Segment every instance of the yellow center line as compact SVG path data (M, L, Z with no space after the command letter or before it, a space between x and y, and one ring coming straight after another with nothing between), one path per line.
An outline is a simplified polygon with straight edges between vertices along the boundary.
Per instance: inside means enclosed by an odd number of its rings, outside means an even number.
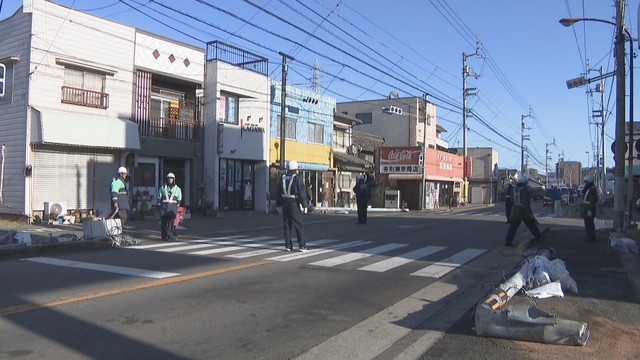
M54 300L41 304L23 304L0 308L0 316L6 316L29 311L45 308L49 308L72 303L120 294L139 290L154 287L167 285L226 273L271 264L275 262L266 260L256 262L226 267L208 271L160 279L134 285L105 290L92 293L78 295Z

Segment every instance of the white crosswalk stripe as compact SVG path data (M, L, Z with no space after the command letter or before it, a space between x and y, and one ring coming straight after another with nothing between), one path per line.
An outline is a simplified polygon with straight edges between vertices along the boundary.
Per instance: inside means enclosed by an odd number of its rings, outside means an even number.
M165 242L127 247L127 249L147 250L156 252L185 254L201 256L214 255L220 255L226 258L239 259L270 256L263 260L279 262L299 261L313 257L320 257L325 254L324 259L308 263L311 267L335 267L390 252L410 245L402 243L390 243L379 245L374 245L373 241L358 240L341 243L336 239L320 239L307 242L311 250L304 252L287 252L283 254L275 254L285 252L283 239L271 236L245 237L240 235L201 239L192 239L175 242ZM446 246L431 245L415 249L396 256L391 256L381 261L367 260L370 264L356 268L358 270L376 273L383 273L431 256L446 250ZM469 262L487 251L486 249L466 249L410 274L414 276L440 278L455 269ZM347 253L341 254L331 254L343 250Z
M439 278L458 267L468 262L486 251L486 249L467 249L457 253L450 257L426 267L411 274L411 275L427 277Z
M283 250L281 246L276 247L272 247L267 249L263 249L246 252L235 254L226 255L226 257L235 258L245 258L264 255L276 252L280 252ZM335 240L319 240L312 243L308 243L308 246L317 246L332 242L335 242Z
M440 251L446 249L446 247L440 246L428 246L423 248L416 250L394 257L385 260L366 266L359 268L358 270L377 272L384 272L389 270L411 262L415 260L423 258Z
M407 244L390 243L385 245L360 251L320 261L308 264L315 266L332 267L350 262L368 257L374 255L397 249L403 247L407 246Z
M328 247L325 249L312 249L308 252L294 253L273 257L265 259L266 260L285 262L318 255L324 254L336 251L369 244L372 241L353 241Z

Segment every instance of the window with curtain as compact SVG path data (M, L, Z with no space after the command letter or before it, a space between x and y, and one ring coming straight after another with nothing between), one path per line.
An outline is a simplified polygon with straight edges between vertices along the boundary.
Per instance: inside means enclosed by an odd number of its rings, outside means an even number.
M322 144L324 139L324 126L320 124L310 123L309 122L308 132L308 136L309 142Z
M221 92L219 100L218 121L231 124L238 124L239 112L238 103L239 105L239 97L235 95L227 93Z
M348 145L348 137L347 132L341 129L334 129L333 143L333 147L343 149Z

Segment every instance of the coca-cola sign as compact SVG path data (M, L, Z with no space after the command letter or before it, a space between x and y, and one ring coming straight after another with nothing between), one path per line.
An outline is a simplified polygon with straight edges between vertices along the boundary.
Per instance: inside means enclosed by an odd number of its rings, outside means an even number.
M422 168L420 164L420 155L423 150L419 147L396 147L392 148L380 148L380 173L388 174L399 173L412 174L419 173Z

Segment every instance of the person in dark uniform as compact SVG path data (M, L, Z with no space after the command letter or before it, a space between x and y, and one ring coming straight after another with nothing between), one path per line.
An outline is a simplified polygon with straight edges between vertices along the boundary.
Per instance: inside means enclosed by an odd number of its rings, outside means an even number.
M597 192L592 175L586 175L584 179L583 198L581 206L581 216L583 217L587 236L586 242L595 242L595 223L594 221L596 213L596 206L598 198Z
M124 226L128 218L128 212L131 208L129 202L129 196L126 184L128 180L128 172L126 167L118 167L118 176L113 178L110 185L111 201L111 214L106 218L117 218L121 219L121 225Z
M521 222L524 222L527 227L534 236L536 241L540 241L542 236L541 232L538 227L531 208L531 194L527 184L529 178L526 174L522 174L518 177L516 186L513 188L512 192L513 206L510 215L510 225L506 236L505 243L506 246L513 246L513 241L518 228Z
M510 215L513 205L513 197L512 199L513 186L511 182L509 182L506 188L505 195L505 213L507 221L508 224L510 220Z
M357 224L367 224L367 215L368 203L371 196L371 189L377 185L372 179L365 180L365 176L361 174L356 177L356 184L353 189L353 190L356 195L357 208L358 220Z
M298 162L294 160L290 160L287 165L287 171L280 177L277 188L277 204L283 217L285 247L288 252L293 250L291 235L292 228L295 230L298 244L300 251L307 251L304 235L303 214L307 213L309 205L306 188L303 179L297 173L299 166Z

